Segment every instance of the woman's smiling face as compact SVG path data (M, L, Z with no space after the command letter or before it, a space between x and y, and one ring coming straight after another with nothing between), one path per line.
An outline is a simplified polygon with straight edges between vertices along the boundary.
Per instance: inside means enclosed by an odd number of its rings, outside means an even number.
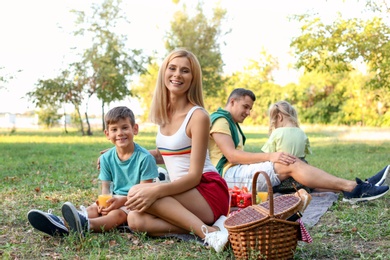
M191 84L193 76L191 69L191 65L188 58L184 57L176 57L169 62L167 67L165 71L165 75L164 79L165 81L165 85L170 92L174 94L182 94L187 92Z

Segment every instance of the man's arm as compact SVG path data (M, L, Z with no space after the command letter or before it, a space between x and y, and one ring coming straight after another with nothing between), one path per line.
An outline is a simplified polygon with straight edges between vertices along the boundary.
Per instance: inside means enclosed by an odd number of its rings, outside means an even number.
M296 159L295 157L283 152L269 153L259 153L247 152L240 150L236 149L232 138L230 135L219 133L211 133L212 136L215 142L223 154L230 163L237 164L249 164L262 162L269 161L277 163L285 164L286 165L294 163Z

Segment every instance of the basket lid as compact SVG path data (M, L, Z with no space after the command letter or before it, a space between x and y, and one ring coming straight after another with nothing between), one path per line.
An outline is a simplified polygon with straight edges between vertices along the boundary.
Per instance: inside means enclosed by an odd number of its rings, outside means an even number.
M241 227L255 223L257 223L263 219L265 220L268 215L257 210L253 206L249 206L230 216L225 220L224 224L227 229L232 228L236 228L239 226Z
M278 217L286 212L291 211L297 210L300 204L301 200L302 199L298 197L293 195L281 195L273 198L274 204L274 217ZM269 212L270 208L270 205L269 200L258 205L261 208L265 209L265 212Z

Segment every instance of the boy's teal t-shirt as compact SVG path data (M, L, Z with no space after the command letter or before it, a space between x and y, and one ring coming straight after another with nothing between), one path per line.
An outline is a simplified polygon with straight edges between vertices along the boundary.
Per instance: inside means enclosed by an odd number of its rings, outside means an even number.
M99 178L100 180L113 181L114 188L113 193L116 195L127 195L130 188L144 180L149 180L158 177L157 165L154 157L144 148L135 143L134 151L131 157L126 161L122 161L117 157L116 147L112 148L100 156L100 171Z

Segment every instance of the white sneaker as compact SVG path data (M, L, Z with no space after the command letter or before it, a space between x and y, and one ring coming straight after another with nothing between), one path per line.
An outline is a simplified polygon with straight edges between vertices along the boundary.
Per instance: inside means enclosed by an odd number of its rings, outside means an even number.
M221 231L226 231L226 233L228 233L227 229L224 227L224 223L227 218L226 216L222 215L221 215L217 221L213 224L213 226L217 226L220 230Z
M225 228L223 224L227 217L225 216L221 216L213 225L219 227L220 231L217 231L209 233L207 228L204 224L201 228L205 236L204 240L204 244L208 243L207 244L215 249L216 252L222 252L224 248L228 242L228 232L226 228Z

